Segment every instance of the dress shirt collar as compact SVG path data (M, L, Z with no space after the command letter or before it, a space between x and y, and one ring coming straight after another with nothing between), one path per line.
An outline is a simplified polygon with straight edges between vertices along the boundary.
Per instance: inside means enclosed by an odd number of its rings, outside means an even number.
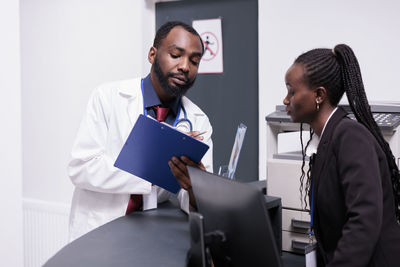
M158 96L152 83L150 78L150 74L143 79L143 89L144 99L145 103L144 104L146 109L148 109L154 106L162 105L162 104ZM169 103L165 106L163 107L170 107L170 109L174 114L174 116L176 116L178 111L180 102L180 98L176 98L175 100Z
M309 157L313 156L311 155L317 153L318 146L323 134L327 124L332 116L338 108L337 106L331 113L325 123L323 129L321 133L321 136L317 136L316 134L313 134L312 138L306 150L306 155Z

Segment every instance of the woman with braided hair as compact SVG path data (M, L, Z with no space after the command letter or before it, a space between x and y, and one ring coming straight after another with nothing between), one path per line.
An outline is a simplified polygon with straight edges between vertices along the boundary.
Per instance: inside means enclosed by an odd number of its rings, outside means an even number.
M307 175L303 174L301 178L301 193L304 188L307 193L312 219L312 228L317 241L317 256L318 266L400 266L400 227L398 223L400 216L400 175L392 153L372 116L365 92L357 59L349 46L342 44L332 49L314 49L299 56L288 70L285 77L287 96L283 99L288 114L294 122L307 123L311 128L311 138L303 152L303 164L306 153L310 155L310 170ZM338 104L345 91L350 106L358 122L348 118L346 113Z

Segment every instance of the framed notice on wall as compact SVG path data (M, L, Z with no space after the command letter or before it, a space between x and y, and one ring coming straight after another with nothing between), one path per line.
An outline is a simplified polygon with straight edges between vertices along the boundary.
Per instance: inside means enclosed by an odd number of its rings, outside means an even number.
M217 19L194 20L192 23L193 28L199 33L202 39L204 46L204 54L201 61L199 68L198 73L223 73L223 54L222 35L221 18L215 18Z

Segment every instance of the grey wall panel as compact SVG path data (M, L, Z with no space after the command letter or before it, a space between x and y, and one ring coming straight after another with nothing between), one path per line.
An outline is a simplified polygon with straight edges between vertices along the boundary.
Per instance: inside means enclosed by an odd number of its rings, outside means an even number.
M237 126L242 122L248 126L247 132L239 160L236 176L240 181L252 181L258 179L258 44L258 0L222 0L218 1L202 0L190 0L188 1L162 2L156 4L156 24L157 28L167 21L172 20L179 20L191 24L193 20L222 17L222 23L224 68L224 74L199 74L196 83L189 91L187 96L203 109L209 117L214 130L213 136L214 146L214 172L218 172L219 165L228 164Z

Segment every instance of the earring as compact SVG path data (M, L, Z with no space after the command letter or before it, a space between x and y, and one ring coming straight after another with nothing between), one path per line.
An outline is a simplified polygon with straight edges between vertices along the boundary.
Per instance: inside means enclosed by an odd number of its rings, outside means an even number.
M316 109L318 112L320 108L318 100L316 100Z

